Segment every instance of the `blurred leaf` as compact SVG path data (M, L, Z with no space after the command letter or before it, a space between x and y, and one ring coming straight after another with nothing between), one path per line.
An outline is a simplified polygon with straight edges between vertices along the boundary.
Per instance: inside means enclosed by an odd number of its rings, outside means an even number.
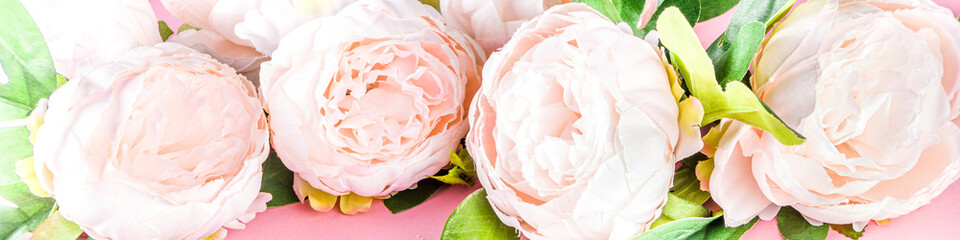
M735 227L726 227L721 215L704 218L697 217L681 219L667 223L644 233L633 240L659 240L663 239L682 240L737 240L759 220L756 218L746 224Z
M797 211L791 207L785 206L787 207L782 207L776 217L778 228L782 236L788 240L807 240L826 239L829 228L828 224L824 224L820 226L813 226Z
M714 121L724 118L731 118L754 126L770 133L782 143L789 145L797 145L805 141L803 137L788 127L763 104L750 89L738 81L729 83L721 87L717 82L712 62L701 46L696 35L681 13L678 8L668 8L658 20L657 28L660 33L661 42L670 52L672 62L679 70L691 95L701 100L705 111L702 125L706 125Z
M620 11L617 7L613 2L613 0L573 0L573 2L585 3L592 8L598 11L609 18L615 23L619 23L624 21L620 17Z
M645 9L643 9L647 0L612 0L613 4L615 5L618 10L618 14L622 22L627 23L630 27L634 34L639 34L640 30L637 25L640 21L640 17L643 13ZM656 1L654 0L648 0L651 1Z
M293 189L293 173L287 169L280 159L275 153L271 153L263 164L263 177L260 192L270 193L272 195L272 199L267 204L268 207L277 207L299 202L299 200Z
M681 161L683 165L683 166L690 167L696 167L699 162L709 159L709 157L700 152L698 152L693 155L682 160Z
M177 33L179 33L188 30L192 29L200 31L199 30L201 29L190 25L186 23L183 23L183 25L182 23L178 29Z
M68 80L67 78L59 74L57 74L56 77L56 87L58 88L67 82Z
M655 11L650 20L639 32L635 32L637 36L643 37L652 30L657 30L658 26L657 22L660 20L660 17L666 9L673 7L677 8L690 27L694 25L699 21L701 13L701 0L665 0L659 4L658 9ZM705 2L709 2L713 0L705 0Z
M52 214L37 227L33 232L33 239L56 240L76 240L84 231L76 224L64 218L55 210Z
M449 155L450 161L453 166L454 167L442 175L430 176L430 178L435 179L448 184L462 184L471 188L476 178L476 171L473 160L467 151L464 149L456 153L450 150Z
M421 3L428 5L439 11L440 11L439 6L439 0L420 0Z
M9 82L5 84L0 84L0 121L23 118L35 107L39 99L48 97L56 87L56 75L51 56L42 35L28 13L17 0L0 0L0 9L3 9L3 14L0 14L0 63L9 78ZM12 113L8 111L15 109L21 110Z
M24 234L32 231L52 213L54 205L54 200L50 198L42 198L34 196L29 190L26 184L18 183L0 186L0 196L18 207L0 206L0 239L15 240L23 239Z
M474 239L495 240L511 240L520 239L517 230L502 223L487 200L487 194L482 188L467 196L463 201L454 211L447 220L443 229L441 239L446 240Z
M787 13L793 6L796 0L743 0L740 7L731 20L726 31L708 47L707 52L717 70L718 80L722 86L733 81L743 81L748 72L751 63L767 31ZM762 26L757 26L758 21Z
M696 217L702 218L711 217L714 213L700 205L703 203L697 203L686 200L678 196L673 193L669 193L667 202L662 209L662 215L656 220L655 220L651 227L656 228L661 225L681 219Z
M710 0L708 1L703 1L701 5L701 11L700 16L698 21L703 22L714 18L724 14L741 2L738 0Z
M165 41L174 33L173 31L168 25L165 21L158 21L159 31L161 37L163 41Z
M0 63L9 80L6 84L0 84L0 126L6 121L15 121L27 117L40 99L48 97L57 86L57 79L52 60L43 37L28 13L17 0L0 0L0 8L3 12L0 16ZM32 156L32 146L28 140L29 132L26 127L8 127L0 129L0 185L10 185L20 181L15 172L15 162L26 157Z
M863 236L863 231L857 231L853 228L852 224L838 225L832 224L831 223L830 228L842 234L847 237L856 240Z
M429 178L417 182L417 188L401 191L389 198L383 200L384 206L394 214L404 211L417 206L424 202L445 184L435 179Z
M709 193L700 189L700 182L695 173L694 167L683 166L675 172L673 187L670 190L671 194L675 195L675 196L698 205L701 205L707 201L711 196Z
M746 75L752 61L766 33L765 25L760 22L752 22L739 29L738 37L732 42L718 59L713 59L717 72L717 76L721 86L724 86L733 81L741 81Z

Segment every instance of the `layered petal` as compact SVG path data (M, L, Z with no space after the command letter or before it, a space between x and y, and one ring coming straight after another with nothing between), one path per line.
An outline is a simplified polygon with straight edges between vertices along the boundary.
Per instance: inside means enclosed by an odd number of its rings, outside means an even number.
M340 197L351 193L365 197L378 197L407 189L426 176L434 174L449 162L449 151L456 150L467 129L466 107L479 85L479 71L484 58L481 49L464 34L443 24L437 11L414 0L394 1L354 2L336 15L311 21L299 27L284 38L270 60L261 66L261 87L265 108L269 112L274 147L285 164L312 187Z
M760 204L747 204L725 196L762 193L762 198L777 206L792 206L813 223L852 224L860 229L870 221L888 219L908 213L927 203L960 176L957 139L957 66L959 24L949 11L926 0L859 0L833 1L819 0L801 4L765 39L753 65L754 73L751 80L759 97L791 127L807 137L806 143L798 146L782 146L770 135L754 129L738 134L731 133L742 123L733 123L721 139L715 158L716 167L710 177L710 192L727 214L738 213L738 223L761 211ZM744 169L749 167L752 180L726 169ZM739 154L727 154L731 149Z
M116 59L93 68L59 88L51 96L44 124L37 130L34 171L42 178L41 184L57 201L60 213L67 219L77 223L90 235L99 239L196 239L209 236L223 227L242 228L255 212L263 211L270 195L259 193L262 172L261 165L269 153L267 123L252 84L229 67L205 55L176 43L163 43L153 46L134 49Z
M473 101L469 117L471 127L466 142L476 164L480 181L488 192L488 199L502 222L516 228L531 239L629 239L650 228L666 201L677 159L684 157L680 152L693 153L699 143L699 135L691 142L688 131L698 126L680 124L702 116L702 107L695 99L684 102L684 111L690 116L681 116L681 110L672 90L667 66L661 59L661 52L652 44L633 36L626 24L617 25L585 4L562 4L523 24L501 51L493 53L484 68L482 86Z

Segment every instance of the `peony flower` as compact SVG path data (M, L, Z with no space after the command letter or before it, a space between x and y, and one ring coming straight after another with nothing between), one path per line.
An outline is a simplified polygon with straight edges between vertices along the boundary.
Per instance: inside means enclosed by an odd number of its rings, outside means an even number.
M262 173L261 165L269 153L267 122L252 85L232 69L203 54L178 44L162 43L154 46L134 49L116 59L93 68L57 89L50 98L43 125L38 129L34 150L34 168L41 186L56 199L62 216L82 227L87 234L98 239L198 239L218 232L222 228L240 228L258 212L265 210L270 194L259 193Z
M694 97L678 105L681 90L671 88L677 77L666 63L656 45L635 37L627 24L616 25L600 13L583 4L564 4L547 10L544 14L522 25L502 50L491 55L484 68L482 86L473 101L469 117L471 127L465 144L475 160L480 181L487 191L488 199L502 222L516 228L531 239L629 239L649 229L666 202L676 162L700 150L699 118L681 118L683 114L703 115L703 109Z
M334 16L308 22L287 35L273 54L271 61L263 63L261 71L261 89L264 105L269 114L273 146L285 165L310 186L336 196L378 197L407 189L426 176L434 174L449 163L449 151L457 149L468 128L466 120L467 104L479 85L479 70L484 59L481 49L465 35L443 24L436 10L415 0L376 0L353 3ZM328 210L336 200L332 200L315 209ZM312 202L322 197L308 194ZM303 195L313 191L296 188Z
M470 35L483 47L488 56L503 46L512 36L523 23L539 15L549 8L564 3L570 3L570 0L439 0L440 8L448 24ZM651 18L656 8L657 0L646 1L641 19L641 26Z
M860 230L871 220L883 220L906 214L928 203L960 176L960 129L957 125L960 106L958 102L960 25L948 10L926 0L816 1L800 4L765 40L753 66L755 71L751 80L759 97L790 126L808 138L799 146L782 146L770 135L739 122L726 121L719 127L724 129L715 153L715 167L709 180L709 189L714 199L724 210L726 223L731 226L743 224L758 215L763 219L773 218L780 206L791 206L804 215L811 223L852 224Z
M87 69L117 57L133 48L152 45L161 42L158 27L157 19L148 1L144 0L92 0L84 1L62 0L31 0L21 2L31 15L44 37L50 51L57 72L69 79L78 76Z
M238 45L253 48L260 52L268 55L274 51L281 38L298 26L316 18L332 15L354 0L299 1L295 0L161 0L165 7L173 14L193 26L219 33L226 39Z

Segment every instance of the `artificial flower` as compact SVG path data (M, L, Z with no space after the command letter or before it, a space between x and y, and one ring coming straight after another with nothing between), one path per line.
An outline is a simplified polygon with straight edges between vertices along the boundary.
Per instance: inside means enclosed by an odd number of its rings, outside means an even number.
M532 239L630 239L649 229L666 202L677 161L700 150L699 122L704 110L696 98L688 98L678 105L682 92L671 67L666 63L657 45L636 37L626 22L617 25L600 13L583 4L564 4L549 9L542 15L522 25L501 51L492 54L484 67L482 86L473 101L469 117L471 129L465 142L476 164L479 179L488 194L488 199L500 220Z
M257 213L264 210L271 195L259 192L262 174L261 165L269 153L269 133L266 118L252 84L229 67L203 54L179 44L161 43L157 45L133 49L113 60L94 67L66 83L52 94L34 145L34 170L42 188L56 199L60 214L66 219L75 222L90 236L99 239L197 239L211 235L223 228L240 228Z
M449 152L457 149L468 128L466 118L468 103L479 85L479 73L484 57L481 49L467 36L444 24L436 10L415 0L376 0L353 3L333 16L308 22L284 37L270 61L263 63L261 70L261 89L264 106L269 115L273 146L286 166L309 186L334 196L320 196L321 191L297 188L297 192L313 201L333 199L311 205L320 210L330 210L337 197L380 197L413 187L420 180L435 173L449 163ZM370 207L367 200L360 211Z
M852 224L859 231L871 220L881 220L901 216L927 204L960 176L960 123L959 68L960 25L949 10L926 0L857 0L839 1L815 0L800 5L765 39L753 65L754 74L750 79L757 95L790 126L807 138L804 144L797 146L783 146L767 133L735 121L725 121L716 129L719 139L707 153L714 155L714 168L708 180L708 187L716 203L723 208L727 225L733 226L745 223L758 215L763 219L771 219L781 206L792 206L813 224Z

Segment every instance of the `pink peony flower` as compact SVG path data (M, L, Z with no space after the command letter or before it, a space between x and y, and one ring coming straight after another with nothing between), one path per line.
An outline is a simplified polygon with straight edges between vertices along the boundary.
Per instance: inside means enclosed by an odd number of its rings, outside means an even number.
M715 167L709 180L709 189L714 199L724 210L727 224L733 226L743 224L758 215L763 219L773 218L780 206L793 206L812 223L852 224L860 230L871 220L889 219L908 213L926 204L960 176L960 112L958 47L960 43L960 25L948 10L926 0L879 0L837 1L815 0L800 5L779 25L765 42L754 63L752 82L757 94L790 126L808 138L799 146L782 146L770 135L739 122L726 121L719 127L726 128L715 152Z
M231 68L180 44L162 43L151 47L136 48L116 59L93 68L57 89L50 98L44 124L38 130L34 148L35 158L34 167L42 187L56 199L63 217L78 224L90 235L98 239L197 239L211 235L223 227L240 228L258 212L265 210L270 194L259 193L262 173L261 165L269 153L267 122L253 86Z
M414 0L376 0L354 3L333 16L308 22L284 37L270 61L264 63L261 70L262 98L269 115L273 146L285 165L312 187L334 195L354 194L365 197L383 196L412 187L417 181L435 173L449 162L449 151L456 150L468 127L466 122L467 104L479 85L479 70L484 59L480 48L465 35L443 24L435 10Z
M500 220L532 239L630 239L650 228L666 201L676 161L700 150L699 118L694 117L692 122L680 122L683 110L702 117L703 109L694 97L678 105L679 95L673 95L671 73L656 45L634 36L626 24L616 25L600 13L583 4L563 4L547 10L544 14L522 25L502 50L491 55L483 70L483 83L473 102L469 117L471 128L467 137L467 146L475 161L480 181L489 194L488 198Z

